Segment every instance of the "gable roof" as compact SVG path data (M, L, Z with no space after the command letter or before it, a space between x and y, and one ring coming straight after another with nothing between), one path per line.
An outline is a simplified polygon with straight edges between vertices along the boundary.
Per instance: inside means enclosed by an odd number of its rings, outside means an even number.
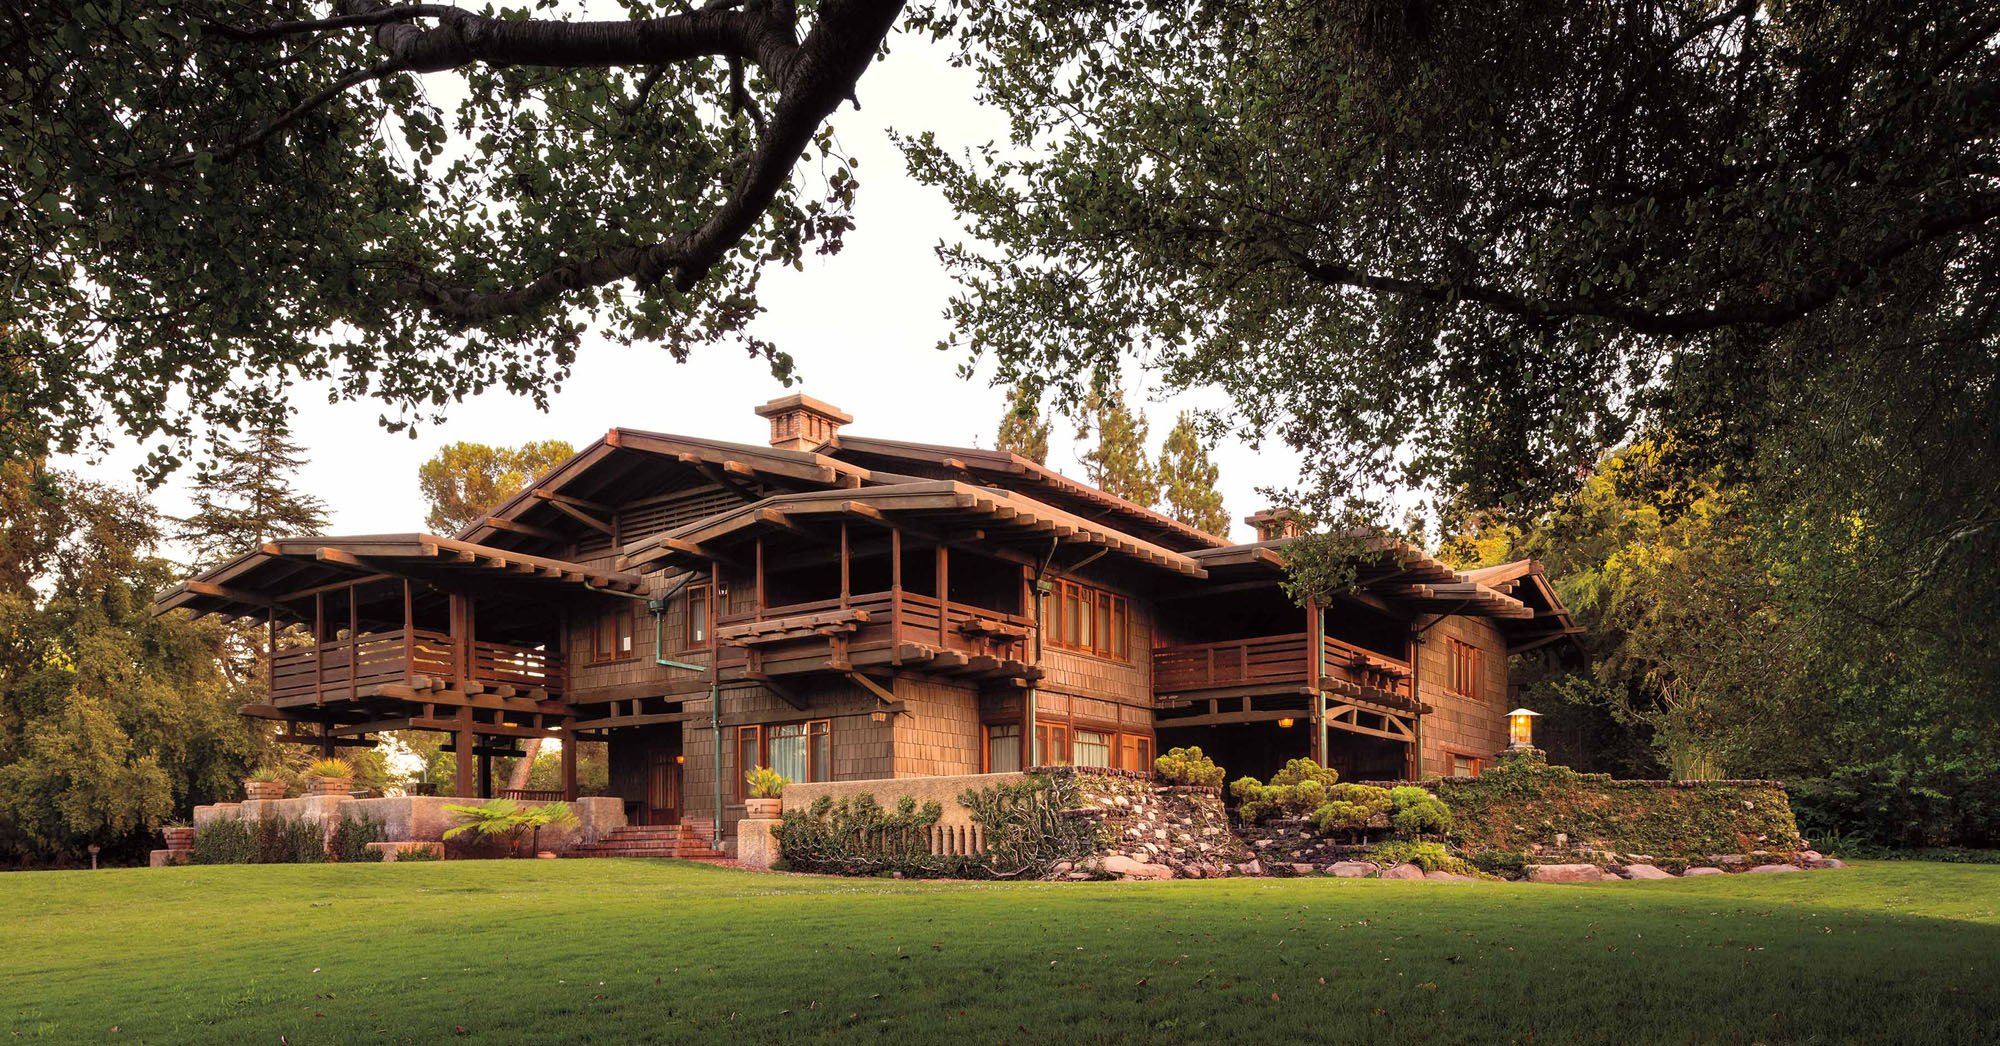
M842 433L819 449L841 460L888 468L922 467L1022 493L1081 518L1109 522L1130 534L1180 552L1227 546L1228 540L1207 533L1152 510L1071 478L1012 452L955 447L857 436Z

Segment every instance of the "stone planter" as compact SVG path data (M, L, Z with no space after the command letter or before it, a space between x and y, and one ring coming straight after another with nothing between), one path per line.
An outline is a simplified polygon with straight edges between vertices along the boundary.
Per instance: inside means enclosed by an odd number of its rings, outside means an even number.
M345 796L350 793L352 786L352 777L308 777L307 782L307 794L314 797L335 796Z
M180 826L161 829L168 851L184 852L192 849L196 830L192 827Z
M780 817L783 803L781 798L750 798L745 800L746 817L756 819L776 819Z
M287 787L283 781L274 780L268 781L246 779L243 783L246 800L277 800L285 798Z

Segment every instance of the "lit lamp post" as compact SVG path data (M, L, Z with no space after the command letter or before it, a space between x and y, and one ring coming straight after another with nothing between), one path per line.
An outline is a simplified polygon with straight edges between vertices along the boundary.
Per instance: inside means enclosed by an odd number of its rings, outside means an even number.
M1533 749L1533 719L1539 717L1539 713L1523 708L1517 708L1508 714L1510 751Z

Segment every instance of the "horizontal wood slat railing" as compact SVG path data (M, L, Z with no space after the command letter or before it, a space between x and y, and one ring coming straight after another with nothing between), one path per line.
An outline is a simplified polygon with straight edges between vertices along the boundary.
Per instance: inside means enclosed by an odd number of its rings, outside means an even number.
M455 685L451 636L434 631L413 629L363 634L356 638L326 641L312 647L281 652L273 659L271 697L274 702L345 698L364 688L390 684L408 684L420 676L447 686ZM560 653L552 651L480 641L472 644L469 678L486 684L508 684L561 693L567 678Z
M525 789L501 788L498 797L517 801L540 802L552 802L563 801L564 795L561 789Z
M1025 659L1035 626L1031 618L908 591L855 593L843 601L837 598L767 606L761 611L738 611L717 616L717 628L809 617L842 610L867 612L868 617L849 636L850 650L908 643L1006 659ZM724 665L740 663L744 656L741 651L724 654ZM801 641L824 641L821 637L802 634Z
M1201 644L1183 644L1155 648L1152 655L1155 691L1168 692L1266 684L1307 683L1310 675L1309 636L1299 633ZM1325 636L1324 678L1407 695L1411 673L1407 663Z

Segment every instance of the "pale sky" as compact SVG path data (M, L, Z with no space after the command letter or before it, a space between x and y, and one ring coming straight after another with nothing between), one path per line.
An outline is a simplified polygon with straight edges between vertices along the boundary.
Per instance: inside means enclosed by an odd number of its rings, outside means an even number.
M299 481L332 508L331 534L421 531L425 507L417 491L417 467L443 444L461 439L501 445L557 437L582 447L614 425L762 444L769 430L751 407L790 391L805 391L854 415L849 432L887 438L991 448L1005 391L956 374L963 357L934 349L948 326L941 313L955 285L932 253L939 239L956 239L960 227L939 194L912 181L886 131L934 131L951 148L1005 138L1004 120L974 102L974 76L946 64L947 50L898 32L887 60L872 67L859 84L860 111L846 106L832 119L844 148L859 161L856 224L839 256L810 258L803 272L771 270L762 282L766 312L753 329L795 356L804 383L787 391L771 377L766 364L720 345L680 365L660 349L588 338L570 377L543 414L527 401L496 391L450 408L445 423L421 427L414 438L381 429L373 401L327 404L323 387L296 390L294 432L312 456ZM1294 484L1298 457L1280 444L1215 447L1225 501L1240 541L1251 537L1241 518L1265 505L1256 488ZM1147 411L1155 451L1180 408L1225 404L1212 392L1159 403L1157 381L1135 371L1127 374L1128 397ZM130 483L139 454L119 454L99 462L71 459L60 463L107 482ZM1058 419L1051 441L1050 466L1081 479L1073 428ZM183 477L156 492L156 501L166 513L184 513L188 495Z

